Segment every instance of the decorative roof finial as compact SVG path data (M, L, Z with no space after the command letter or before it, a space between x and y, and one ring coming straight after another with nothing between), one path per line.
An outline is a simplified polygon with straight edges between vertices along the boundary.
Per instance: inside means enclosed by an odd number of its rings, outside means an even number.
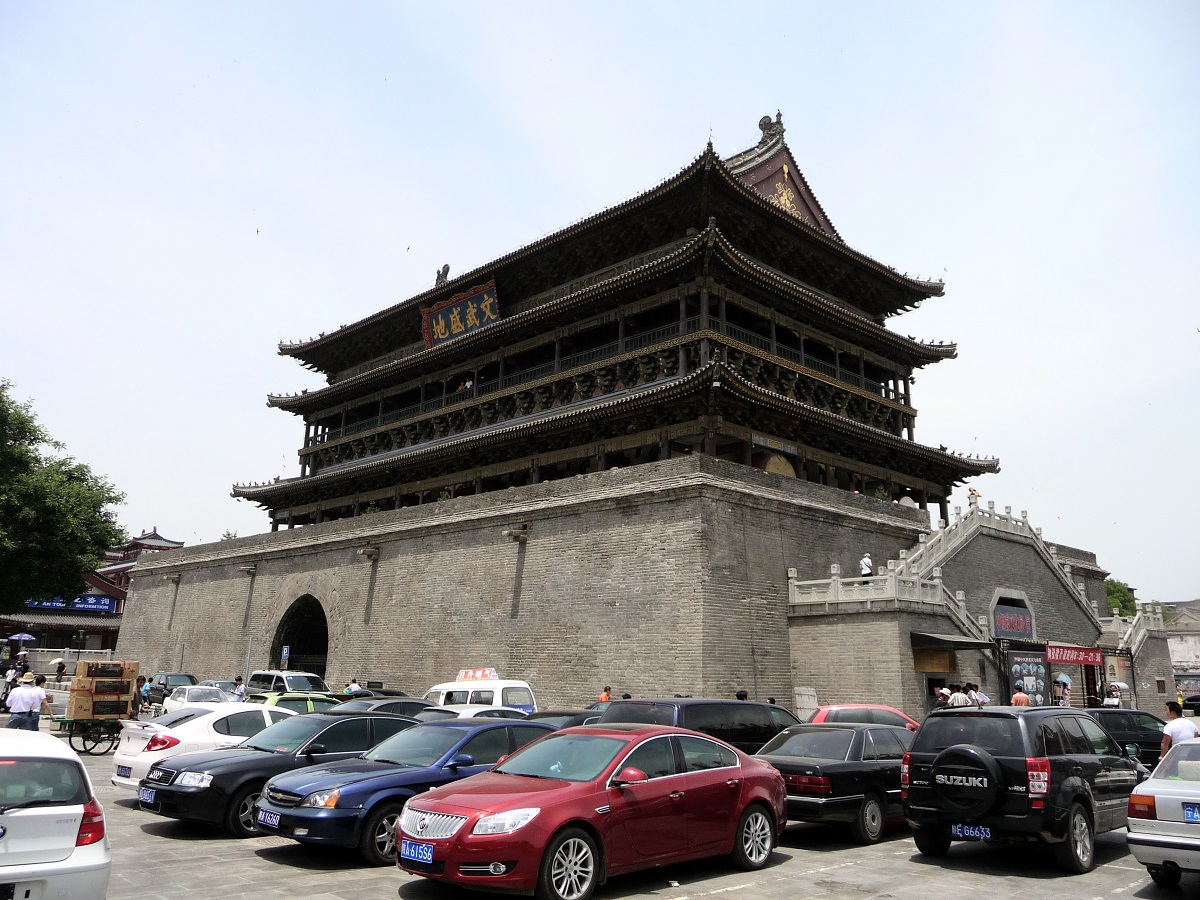
M774 122L768 115L761 118L758 124L762 133L762 137L759 142L759 146L763 146L777 137L782 138L785 130L782 121L781 112L777 110L777 114Z
M448 282L449 264L444 264L442 268L437 272L435 282L435 288L446 285Z

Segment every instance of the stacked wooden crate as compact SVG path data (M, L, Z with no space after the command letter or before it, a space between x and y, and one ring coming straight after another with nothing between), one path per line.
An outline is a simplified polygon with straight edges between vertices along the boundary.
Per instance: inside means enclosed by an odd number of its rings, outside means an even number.
M75 677L71 683L67 709L64 716L69 719L108 719L127 718L130 700L134 691L140 663L133 661L105 660L101 661L79 661Z

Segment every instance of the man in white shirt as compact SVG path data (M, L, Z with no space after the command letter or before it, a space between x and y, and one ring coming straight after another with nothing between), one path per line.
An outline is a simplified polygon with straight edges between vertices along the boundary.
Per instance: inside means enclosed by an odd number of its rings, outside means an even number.
M874 567L869 552L865 553L860 561L860 572L862 577L866 579L872 576ZM864 584L867 583L864 579Z
M357 681L356 677L352 677L351 681L346 686L343 693L348 694L352 694L361 690L363 690Z
M1198 737L1200 733L1192 722L1183 717L1182 707L1176 700L1166 702L1167 723L1164 728L1161 746L1161 754L1165 755L1173 743Z
M45 691L34 686L34 676L30 673L26 673L9 696L9 704L10 717L5 727L20 730L37 730L37 721L35 715L40 709L46 697Z
M241 675L235 677L233 690L232 692L237 701L245 701L246 689Z

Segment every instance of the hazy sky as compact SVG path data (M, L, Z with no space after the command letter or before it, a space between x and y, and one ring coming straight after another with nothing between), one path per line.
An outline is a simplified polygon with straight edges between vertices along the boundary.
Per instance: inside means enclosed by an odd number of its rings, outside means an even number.
M1200 5L1193 2L1115 3L565 3L7 3L0 4L0 371L58 440L128 495L119 520L134 534L150 528L191 544L267 529L266 512L229 498L231 484L297 475L302 421L265 405L266 394L318 387L323 380L276 352L278 343L332 330L429 288L443 262L458 274L654 186L690 163L710 138L723 156L756 143L758 118L782 109L788 146L846 243L903 272L947 281L946 296L889 323L899 333L959 343L959 357L917 373L918 441L1000 458L1003 472L974 481L986 499L1028 514L1047 539L1097 552L1100 564L1151 600L1200 598L1196 471L1200 441L1200 309L1195 262L1200 241Z

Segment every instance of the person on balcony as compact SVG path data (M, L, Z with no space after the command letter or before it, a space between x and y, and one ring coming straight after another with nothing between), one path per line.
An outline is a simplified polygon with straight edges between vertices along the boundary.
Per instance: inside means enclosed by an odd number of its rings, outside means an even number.
M874 567L869 552L865 552L860 562L860 569L861 575L864 579L863 584L869 583L865 579L870 578L874 573Z

